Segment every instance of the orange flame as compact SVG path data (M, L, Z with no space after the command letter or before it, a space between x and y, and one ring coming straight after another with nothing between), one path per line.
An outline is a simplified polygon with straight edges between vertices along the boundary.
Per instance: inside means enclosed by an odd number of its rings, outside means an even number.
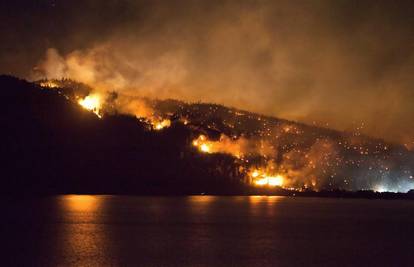
M84 108L95 113L100 119L103 116L100 114L101 110L101 98L99 95L95 94L91 95L89 95L84 98L79 100L78 103Z

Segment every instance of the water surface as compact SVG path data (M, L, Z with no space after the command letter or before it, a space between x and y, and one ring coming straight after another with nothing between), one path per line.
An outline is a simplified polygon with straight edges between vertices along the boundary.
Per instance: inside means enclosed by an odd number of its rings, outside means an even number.
M1 228L2 238L3 266L232 266L379 266L414 266L414 201L308 198L244 196L238 197L193 196L189 197L146 197L67 195L32 199L4 199L1 204L2 212Z

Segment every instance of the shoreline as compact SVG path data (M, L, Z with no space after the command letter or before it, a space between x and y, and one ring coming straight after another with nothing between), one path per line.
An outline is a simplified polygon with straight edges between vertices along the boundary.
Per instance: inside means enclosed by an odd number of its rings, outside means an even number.
M273 196L296 197L313 198L311 197L322 198L331 198L354 199L373 199L396 200L414 200L414 193L405 193L383 192L359 191L355 192L351 191L323 191L315 192L317 191L301 192L297 191L279 192L231 192L186 192L188 193L180 192L134 192L101 192L80 191L76 192L53 192L45 193L23 192L19 194L13 193L3 193L3 196L7 198L9 197L13 198L17 196L25 198L38 197L43 197L65 195L74 195L119 196L144 197L179 197L202 196L227 196L231 197L240 196L248 197L253 196Z

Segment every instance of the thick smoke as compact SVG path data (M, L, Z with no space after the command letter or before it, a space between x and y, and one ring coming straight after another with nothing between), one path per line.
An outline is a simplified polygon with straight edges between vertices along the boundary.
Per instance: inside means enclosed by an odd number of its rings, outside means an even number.
M72 78L91 85L101 90L117 90L131 95L213 102L309 123L323 123L338 129L353 129L364 122L364 133L400 142L411 143L414 136L413 117L414 53L412 46L414 33L413 10L411 3L402 1L394 4L389 1L363 1L359 3L352 1L130 1L109 1L104 4L99 1L90 0L81 5L57 3L56 11L63 19L51 15L61 29L61 34L54 32L53 39L44 46L48 47L46 55L32 72L32 78Z

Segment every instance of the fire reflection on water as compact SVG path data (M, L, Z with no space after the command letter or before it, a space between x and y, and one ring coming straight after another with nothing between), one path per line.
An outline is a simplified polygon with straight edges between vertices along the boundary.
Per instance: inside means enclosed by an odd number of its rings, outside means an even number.
M254 220L255 217L260 216L265 216L271 218L273 218L276 214L278 204L286 197L276 196L249 196L250 212L251 218Z
M240 255L248 252L263 244L261 229L254 225L261 225L263 220L271 225L275 223L280 213L279 206L284 197L264 196L232 196L226 197L208 196L190 196L183 198L120 198L111 196L74 195L58 196L59 210L58 238L55 248L57 257L55 262L63 266L115 266L122 265L123 260L141 261L145 263L156 261L160 263L166 262L156 256L169 248L177 246L187 249L191 248L193 261L206 254L216 254L220 251L228 251L232 245L240 251ZM240 236L253 239L244 244L240 243L236 245L231 241L234 236ZM180 252L176 252L176 257L189 257ZM219 244L213 240L220 238L224 241Z
M102 219L102 212L104 209L104 201L105 196L79 195L67 195L59 197L59 203L62 212L61 215L63 222L60 229L62 234L59 244L59 253L62 259L71 259L71 262L64 263L71 266L91 266L97 264L101 266L106 265L110 263L110 258L107 252L109 243L108 233L105 228L105 224L101 223ZM76 259L73 255L77 255Z
M97 209L101 201L101 200L98 196L86 195L67 195L62 197L62 203L65 209L66 210L70 212L85 212L92 213L96 212Z

